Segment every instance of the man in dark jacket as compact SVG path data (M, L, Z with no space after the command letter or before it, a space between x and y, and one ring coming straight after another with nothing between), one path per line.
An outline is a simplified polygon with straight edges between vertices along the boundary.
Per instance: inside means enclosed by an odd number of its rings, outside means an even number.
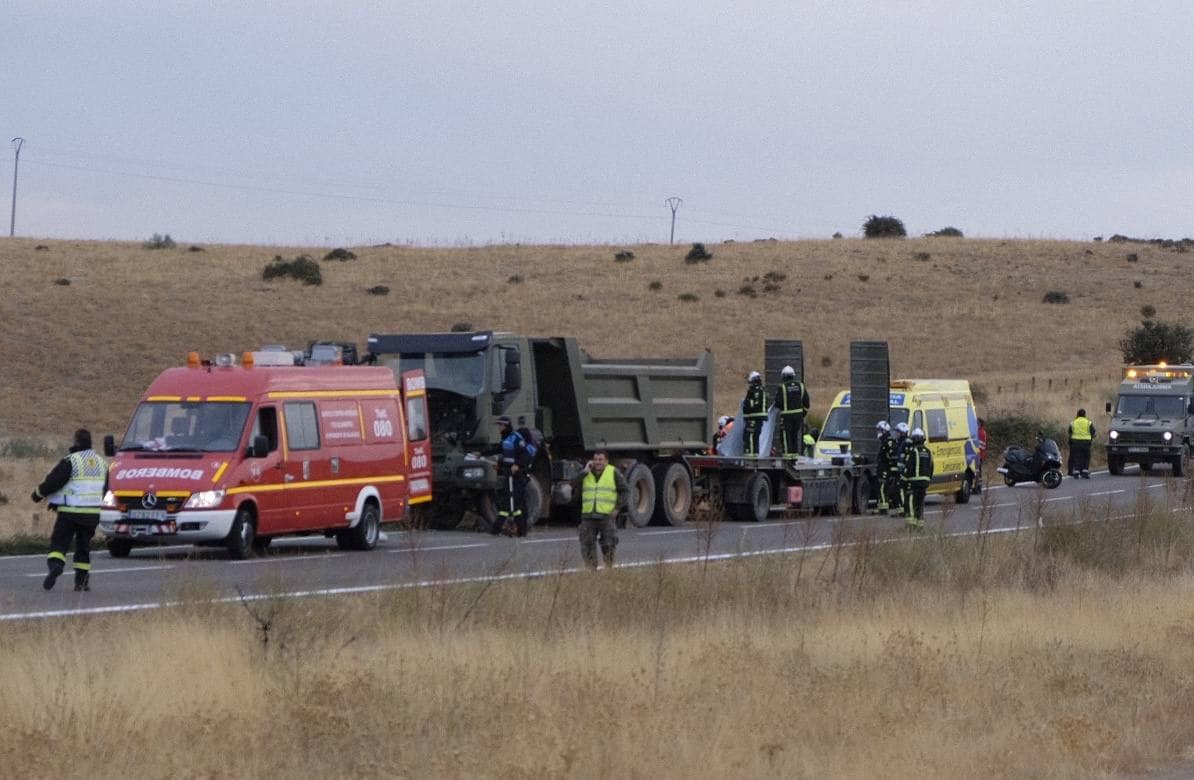
M46 498L51 509L56 510L57 516L51 535L50 551L47 557L48 573L43 581L43 589L48 590L53 588L57 579L64 571L67 551L73 537L75 544L73 559L76 591L88 591L91 566L89 545L98 525L100 509L107 484L107 464L101 456L92 450L91 433L84 428L75 431L69 454L58 463L32 493L31 499L36 503Z
M810 405L810 399L806 386L796 378L795 372L792 366L784 366L781 372L781 383L776 392L773 403L779 410L779 422L782 435L783 457L793 459L803 450L803 423Z
M904 500L904 510L907 526L912 529L924 528L924 505L926 494L934 472L933 456L927 445L924 431L917 427L909 434L908 443L904 448L900 470L905 485Z
M742 406L742 415L745 426L743 439L744 453L749 456L770 455L770 453L760 453L759 448L761 432L768 415L767 401L761 375L756 371L751 371L748 377L748 387Z

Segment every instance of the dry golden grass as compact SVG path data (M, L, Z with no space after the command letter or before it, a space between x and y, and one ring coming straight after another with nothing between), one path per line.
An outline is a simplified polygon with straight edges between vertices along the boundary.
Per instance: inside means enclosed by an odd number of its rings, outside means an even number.
M46 509L45 503L35 504L30 500L30 494L55 464L55 460L43 458L0 458L0 541L22 535L43 537L48 540L55 518L54 513Z
M354 340L360 345L372 331L445 330L457 322L537 334L574 334L597 357L689 355L709 347L716 355L719 412L735 409L744 373L761 365L762 337L803 338L815 414L823 414L833 393L847 385L848 341L863 337L891 341L894 374L969 378L988 392L989 407L1018 408L1025 404L1058 420L1068 420L1077 404L1098 410L1118 379L1118 339L1149 303L1165 318L1181 318L1188 281L1186 256L1151 246L1048 241L940 239L767 242L713 245L711 262L685 265L686 246L633 245L634 261L615 264L613 246L497 246L449 250L392 246L356 248L357 261L323 263L325 283L316 289L291 281L262 282L261 269L276 254L322 256L326 250L293 247L207 246L206 251L152 250L130 243L0 239L0 366L0 435L63 434L82 424L101 432L122 431L139 394L162 368L180 363L191 348L209 354L280 342L299 347L315 337ZM752 300L736 293L743 281L770 272L786 274L780 289ZM1046 290L1065 290L1073 302L1062 306L1040 302ZM392 288L386 297L367 295L364 290L380 283ZM684 303L677 296L688 291L700 295L698 302ZM662 291L647 290L652 280L662 281Z
M983 556L982 574L969 584L865 577L859 550L804 561L777 558L698 567L658 567L485 586L402 591L342 601L266 601L251 605L269 634L241 608L201 603L153 614L0 626L0 762L12 776L128 776L871 777L1089 777L1171 763L1194 738L1194 576L1169 567L1141 566L1119 577L1038 553L1027 536L947 548L930 541L925 549L954 566ZM877 573L885 555L899 562L910 552L867 548Z

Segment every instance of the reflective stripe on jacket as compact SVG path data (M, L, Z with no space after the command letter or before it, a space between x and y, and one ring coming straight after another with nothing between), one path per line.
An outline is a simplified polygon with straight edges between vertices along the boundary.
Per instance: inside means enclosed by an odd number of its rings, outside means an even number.
M617 485L613 465L607 465L598 479L592 472L585 475L582 482L582 513L586 515L610 515L617 507Z
M903 475L904 479L910 482L928 482L933 474L933 463L931 451L924 444L919 445L911 445L906 448L903 456L904 470Z
M804 386L800 381L792 379L783 383L778 394L780 402L781 414L803 414L808 411L803 402L805 395Z
M743 404L743 416L751 418L756 417L767 417L766 396L764 388L759 385L751 385L747 392Z
M92 450L82 450L70 454L67 459L70 463L72 472L69 482L59 490L46 497L49 504L68 508L73 512L98 515L102 501L107 467L105 460L97 453Z
M1093 432L1093 424L1087 417L1076 417L1070 425L1070 439L1077 441L1091 441Z

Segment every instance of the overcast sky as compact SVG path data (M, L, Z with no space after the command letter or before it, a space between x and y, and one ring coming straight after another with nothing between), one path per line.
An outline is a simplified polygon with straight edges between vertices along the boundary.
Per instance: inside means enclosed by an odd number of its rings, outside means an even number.
M1185 2L715 2L684 0L581 2L255 2L248 0L201 2L8 0L0 11L0 134L25 138L19 165L16 234L29 236L138 239L169 232L179 241L318 244L668 241L670 214L664 198L680 195L676 242L855 235L868 214L895 214L914 235L950 225L976 236L1087 238L1100 234L1171 237L1194 235L1193 3ZM0 145L0 198L7 218L13 171L13 148Z

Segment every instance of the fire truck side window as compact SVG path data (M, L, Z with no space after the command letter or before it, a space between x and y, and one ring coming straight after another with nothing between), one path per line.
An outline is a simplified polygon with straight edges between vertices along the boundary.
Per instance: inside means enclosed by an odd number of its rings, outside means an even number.
M258 436L265 436L269 443L269 452L277 450L278 443L277 411L275 407L264 407L259 410L254 423L251 441Z
M427 438L427 426L425 416L425 406L423 397L407 399L406 405L408 428L408 437L410 441L420 441Z
M304 450L317 449L319 445L319 436L315 404L310 402L285 403L284 414L288 446L290 450Z

